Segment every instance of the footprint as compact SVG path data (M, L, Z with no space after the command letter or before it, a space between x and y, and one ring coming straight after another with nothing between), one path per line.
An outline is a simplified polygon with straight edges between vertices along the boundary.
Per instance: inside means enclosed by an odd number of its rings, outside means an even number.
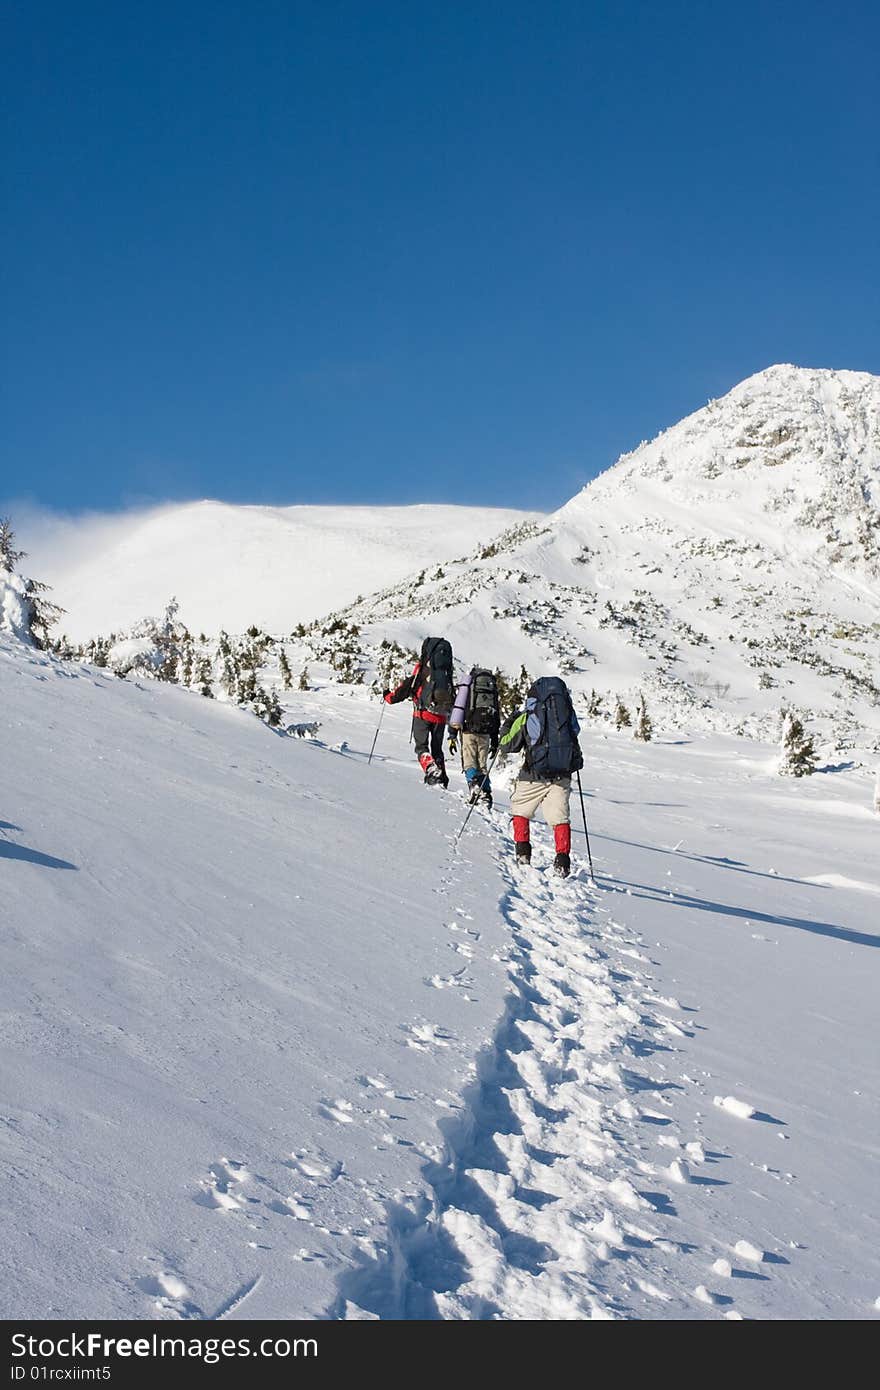
M340 1124L350 1124L354 1122L353 1106L351 1102L341 1099L331 1101L325 1100L318 1107L319 1113L328 1119Z
M424 983L428 986L439 990L450 988L472 988L473 982L466 974L467 966L462 966L461 969L447 976L438 974L424 979Z
M336 1182L346 1170L343 1160L325 1160L311 1155L303 1151L293 1151L287 1160L283 1160L286 1166L298 1172L303 1176L317 1182L328 1184Z
M208 1177L200 1181L201 1192L194 1199L197 1204L227 1211L239 1211L245 1206L246 1199L232 1190L236 1184L250 1176L244 1166L222 1158L210 1168Z
M155 1276L144 1277L136 1281L138 1287L153 1299L154 1305L159 1314L182 1319L204 1319L205 1315L201 1308L194 1302L190 1290L183 1280L175 1272L167 1270L159 1270Z
M268 1208L277 1214L305 1221L311 1221L312 1215L309 1207L295 1195L283 1197L267 1203Z
M401 1026L402 1031L408 1035L406 1045L416 1050L427 1051L432 1047L443 1048L447 1047L454 1038L453 1034L437 1025L427 1022Z

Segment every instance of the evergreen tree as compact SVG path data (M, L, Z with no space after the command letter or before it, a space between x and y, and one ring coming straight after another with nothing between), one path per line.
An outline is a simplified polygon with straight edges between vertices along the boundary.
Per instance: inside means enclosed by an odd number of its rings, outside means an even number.
M245 704L259 699L260 691L257 685L255 669L247 667L243 667L240 673L239 682L239 701Z
M298 686L300 691L310 691L310 678L307 666L303 668L299 679Z
M293 678L291 669L284 646L280 646L279 663L279 668L282 679L283 690L288 690L292 688Z
M603 712L601 697L593 688L590 693L587 709L587 717L597 718L602 716Z
M212 664L209 655L204 655L199 659L197 673L197 681L199 693L207 698L214 698L212 675Z
M780 764L779 769L780 775L799 777L812 774L816 766L816 756L813 738L807 734L800 719L790 710L783 714Z
M619 730L623 728L627 728L631 726L631 714L618 695L616 698L615 717L615 727Z
M156 673L158 679L168 682L178 682L182 676L183 648L184 643L191 640L189 632L183 624L178 621L179 604L176 598L172 597L167 604L165 613L156 633L156 645L159 656L159 665Z
M0 521L0 571L5 571L10 574L15 573L18 563L25 556L25 552L17 549L15 545L15 535L10 518L4 516Z
M234 698L234 693L237 687L238 677L238 668L228 634L222 629L219 634L216 659L220 667L220 682L228 698Z
M523 664L521 666L520 672L516 682L517 697L517 701L520 706L524 705L529 689L533 683L533 679Z
M187 636L183 643L180 660L180 680L182 685L189 687L193 684L195 673L195 654L191 639Z
M270 727L276 728L281 724L283 716L282 708L278 698L277 692L273 690L268 700L267 711L265 716L266 720Z
M25 583L25 594L29 607L28 617L31 636L40 648L47 649L50 643L49 630L55 624L65 611L58 605L45 598L51 587L44 583L28 579Z
M636 714L636 722L634 730L634 738L640 741L648 742L652 739L653 731L652 723L648 712L643 694L640 691Z
M47 584L18 575L17 584L29 637L39 647L47 651L50 647L50 629L58 620L65 610L45 597L51 589ZM10 517L0 518L0 575L16 576L18 563L25 557L26 552L18 549L15 542L15 536Z

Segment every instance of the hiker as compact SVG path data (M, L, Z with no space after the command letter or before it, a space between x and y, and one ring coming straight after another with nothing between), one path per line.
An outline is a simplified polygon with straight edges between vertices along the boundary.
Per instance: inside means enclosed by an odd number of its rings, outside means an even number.
M448 786L443 749L443 733L453 704L454 685L452 647L444 638L425 638L420 656L411 674L393 691L383 691L383 699L391 705L411 697L414 708L412 733L416 754L423 771L425 784Z
M451 755L455 757L460 742L463 773L467 783L469 804L475 805L480 799L491 810L492 804L492 792L488 774L489 762L497 754L500 725L500 713L497 681L492 671L484 668L473 667L463 682L459 684L449 721L448 747Z
M517 865L528 865L531 859L530 822L540 807L547 823L553 828L555 845L554 871L561 877L569 876L571 845L570 810L571 775L584 765L578 739L579 727L567 686L559 677L542 677L530 686L523 711L516 711L505 721L500 734L500 756L522 752L524 760L511 794L511 810Z

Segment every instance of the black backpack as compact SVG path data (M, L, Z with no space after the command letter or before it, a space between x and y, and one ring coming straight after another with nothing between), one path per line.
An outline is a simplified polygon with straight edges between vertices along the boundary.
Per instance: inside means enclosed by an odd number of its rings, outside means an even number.
M583 766L583 759L577 738L579 727L567 686L559 677L543 677L534 682L529 691L525 706L527 716L525 729L526 763L529 771L537 777L551 779L569 775Z
M464 726L467 732L482 735L489 735L497 733L499 725L499 698L496 676L489 669L475 668L472 672Z
M419 710L446 717L450 714L454 700L453 656L451 645L446 639L426 638L423 644L420 659L420 667L417 679L416 703Z

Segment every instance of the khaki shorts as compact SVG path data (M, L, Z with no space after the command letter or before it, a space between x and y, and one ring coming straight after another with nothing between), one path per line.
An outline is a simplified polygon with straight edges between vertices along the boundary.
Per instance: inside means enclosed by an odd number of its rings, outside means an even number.
M570 818L571 779L567 778L550 782L532 781L520 778L515 782L511 797L511 814L532 820L540 807L546 822L551 826L568 823Z
M491 740L489 735L480 735L462 731L460 737L463 769L475 768L481 773L486 774L488 767L488 758Z

